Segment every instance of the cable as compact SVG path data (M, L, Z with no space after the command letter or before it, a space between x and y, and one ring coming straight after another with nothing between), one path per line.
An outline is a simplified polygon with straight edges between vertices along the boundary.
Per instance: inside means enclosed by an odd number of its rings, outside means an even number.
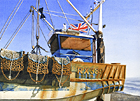
M36 81L38 81L38 77L39 65L40 60L39 57L40 53L38 56L38 61L36 62L38 62L36 74ZM37 82L36 83L37 85Z
M42 19L42 20L45 24L47 27L49 31L51 31L46 23L46 21ZM38 19L34 16L36 20Z
M63 58L61 58L61 62L62 60L61 64L62 68L61 71L61 75L59 85L60 89L62 87L61 84L63 73Z
M3 36L7 28L7 29L14 16L15 16L16 13L21 5L22 4L23 0L22 1L20 0L19 1L12 12L8 18L5 24L4 25L0 33L1 34L2 30L3 32L0 38L0 41L3 35ZM17 10L15 11L14 15L13 13L15 9ZM10 19L11 15L13 14L12 18ZM9 23L8 23L8 20L10 19ZM20 1L22 2L19 4ZM17 6L19 7L16 9ZM6 24L8 25L5 27ZM18 4L20 5L18 6ZM4 29L4 27L6 28ZM5 30L3 31L3 29ZM8 24L7 24L8 23Z
M58 0L56 1L58 2L60 9L61 7L61 11L62 11L67 22L69 26L70 26L70 25L66 16Z
M24 18L19 25L15 31L12 35L8 41L5 46L6 48L6 45L11 41L9 40L13 38L12 37L14 36L14 34L18 28L25 18ZM26 16L27 16L27 15L26 14Z
M35 46L31 53L35 50L34 49L38 47L39 51L39 53L41 53L40 50L40 48L44 51L48 53L48 51L47 51L39 45ZM44 38L47 44L47 40L40 26L38 26L40 30L41 31ZM37 20L35 16L34 15L35 20ZM44 20L43 19L43 21L44 21Z
M79 20L71 18L66 17L68 18L66 19L76 20L74 21L85 22L83 20ZM50 15L57 16L62 18L66 18L64 17L59 15L53 14ZM64 14L69 15L77 16L79 15L70 14L66 13ZM61 13L63 12L59 12L51 11L49 12ZM50 14L46 12L45 12L43 13ZM46 9L45 11L47 11Z
M47 1L45 0L46 6L47 6L47 10L48 10L51 22L53 27L54 27L53 22L51 16L47 3Z
M63 13L66 15L78 16L79 18L79 15L71 14L67 13ZM51 12L58 13L64 14L62 13L64 12L60 12L49 10L50 13ZM43 11L49 11L45 10Z
M93 13L90 17L91 21L90 23L92 26L93 18ZM88 28L88 33L87 33L89 36L91 29L92 28ZM90 8L91 10L92 12L92 8Z
M21 22L15 31L12 35L8 41L5 46L6 48L6 45L11 41L9 40L13 38L11 37L14 37L14 33L16 33L16 32L19 28L21 24L22 23L23 23L24 20L28 14L27 14Z
M68 18L66 19L76 20L74 21L84 22L84 21L71 18L66 17ZM59 15L53 14L50 15L57 16L62 18L66 18L64 17ZM44 12L45 13L49 14L50 13Z
M47 43L47 40L40 26L39 27L45 40ZM43 19L42 21L44 21ZM35 18L36 20L36 17ZM47 25L47 27L48 27L48 26ZM50 29L49 28L49 30L50 30Z
M40 29L44 38L47 44L47 40L40 26L39 27Z
M12 14L18 5L20 1L20 0L19 1L9 16L2 29L1 30L0 35L2 31L10 18Z
M36 38L38 35L38 39L40 35L39 28L39 14L37 12L37 18L36 31ZM36 9L39 9L40 1L41 0L38 0L38 8Z
M34 11L32 11L32 24L31 37L31 46L33 49L34 43Z
M50 32L51 30L50 29L44 20L42 20L45 24L47 27Z
M21 28L28 18L30 14L30 13L29 11L22 21L17 28L8 41L4 47L6 50L8 47L11 43Z

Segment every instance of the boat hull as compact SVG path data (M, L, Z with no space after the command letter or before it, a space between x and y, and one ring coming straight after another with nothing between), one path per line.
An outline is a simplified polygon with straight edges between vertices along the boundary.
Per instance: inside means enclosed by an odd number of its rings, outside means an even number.
M5 99L39 99L60 100L70 100L77 101L77 99L80 100L84 100L99 96L117 91L122 91L124 87L125 79L125 77L126 65L114 64L95 63L81 62L77 62L69 61L69 59L50 57L39 57L44 61L40 63L33 60L33 56L35 58L40 58L36 55L33 55L29 56L29 54L22 54L24 55L20 58L16 60L8 60L7 58L1 57L0 62L1 60L0 81L0 98ZM10 79L9 77L9 73L11 77Z
M122 91L124 86L116 83L116 84L113 83L114 81L112 83L111 85L105 84L101 82L70 82L70 87L63 87L61 88L57 87L55 88L47 86L28 86L15 84L5 83L0 82L0 98L3 99L44 99L53 100L70 101L85 100L90 99L95 97L100 96L103 94L111 93L117 91Z

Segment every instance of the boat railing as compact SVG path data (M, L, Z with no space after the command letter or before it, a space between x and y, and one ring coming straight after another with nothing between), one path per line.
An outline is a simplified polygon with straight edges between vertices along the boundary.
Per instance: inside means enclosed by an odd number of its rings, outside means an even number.
M87 82L85 83L90 82L100 82L103 86L103 87L107 85L107 86L112 87L114 87L114 91L116 88L117 92L119 90L123 90L125 81L125 73L126 65L115 64L111 64L97 63L93 63L77 62L72 62L71 64L72 68L72 72L70 76L70 82L83 82L81 83Z

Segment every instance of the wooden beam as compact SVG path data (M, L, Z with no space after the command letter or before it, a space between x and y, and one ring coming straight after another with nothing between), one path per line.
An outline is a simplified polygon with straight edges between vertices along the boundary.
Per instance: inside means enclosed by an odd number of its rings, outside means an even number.
M44 17L43 19L54 31L55 29ZM38 15L42 16L41 15L38 11L34 6L30 6L38 13Z
M126 79L87 79L75 78L70 78L70 82L95 82L108 81L124 81Z

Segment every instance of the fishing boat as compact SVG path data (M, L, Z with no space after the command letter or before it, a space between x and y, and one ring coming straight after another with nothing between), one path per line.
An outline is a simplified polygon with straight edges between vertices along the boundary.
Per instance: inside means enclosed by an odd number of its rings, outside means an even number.
M112 64L105 63L105 49L102 28L106 26L102 24L102 5L106 0L101 0L99 1L95 0L94 4L96 4L94 8L92 8L88 14L84 16L80 13L70 0L66 0L71 7L79 16L83 20L76 24L70 24L69 28L66 28L65 22L62 29L57 29L50 23L46 19L45 15L43 11L43 7L39 7L40 1L41 0L37 0L38 5L37 7L31 6L29 13L21 23L15 32L5 46L0 51L0 98L5 99L40 99L68 101L79 101L91 99L95 97L100 98L102 95L114 92L123 90L125 81L126 65L122 65L119 63L110 63ZM32 14L32 35L34 35L34 15L36 11L37 16L36 46L32 45L32 49L30 52L20 51L11 50L7 49L30 14ZM41 50L45 52L49 52L44 47L40 46L39 42L40 38L39 31L42 31L39 25L39 15L41 20L42 20L52 29L50 32L51 36L47 42L48 46L50 49L51 56L43 55L41 54ZM99 8L99 19L98 28L97 32L93 27L94 23L92 21L92 14ZM61 9L62 13L67 20L66 14L62 8L59 1L56 0ZM48 8L47 11L50 17L52 16L51 12ZM21 4L24 0L20 0L16 6ZM6 24L8 25L8 20L7 23L3 26L7 28ZM1 31L5 32L3 27ZM46 6L48 2L45 0ZM94 34L90 34L91 30ZM1 32L1 39L3 35ZM9 17L12 15L13 11Z

